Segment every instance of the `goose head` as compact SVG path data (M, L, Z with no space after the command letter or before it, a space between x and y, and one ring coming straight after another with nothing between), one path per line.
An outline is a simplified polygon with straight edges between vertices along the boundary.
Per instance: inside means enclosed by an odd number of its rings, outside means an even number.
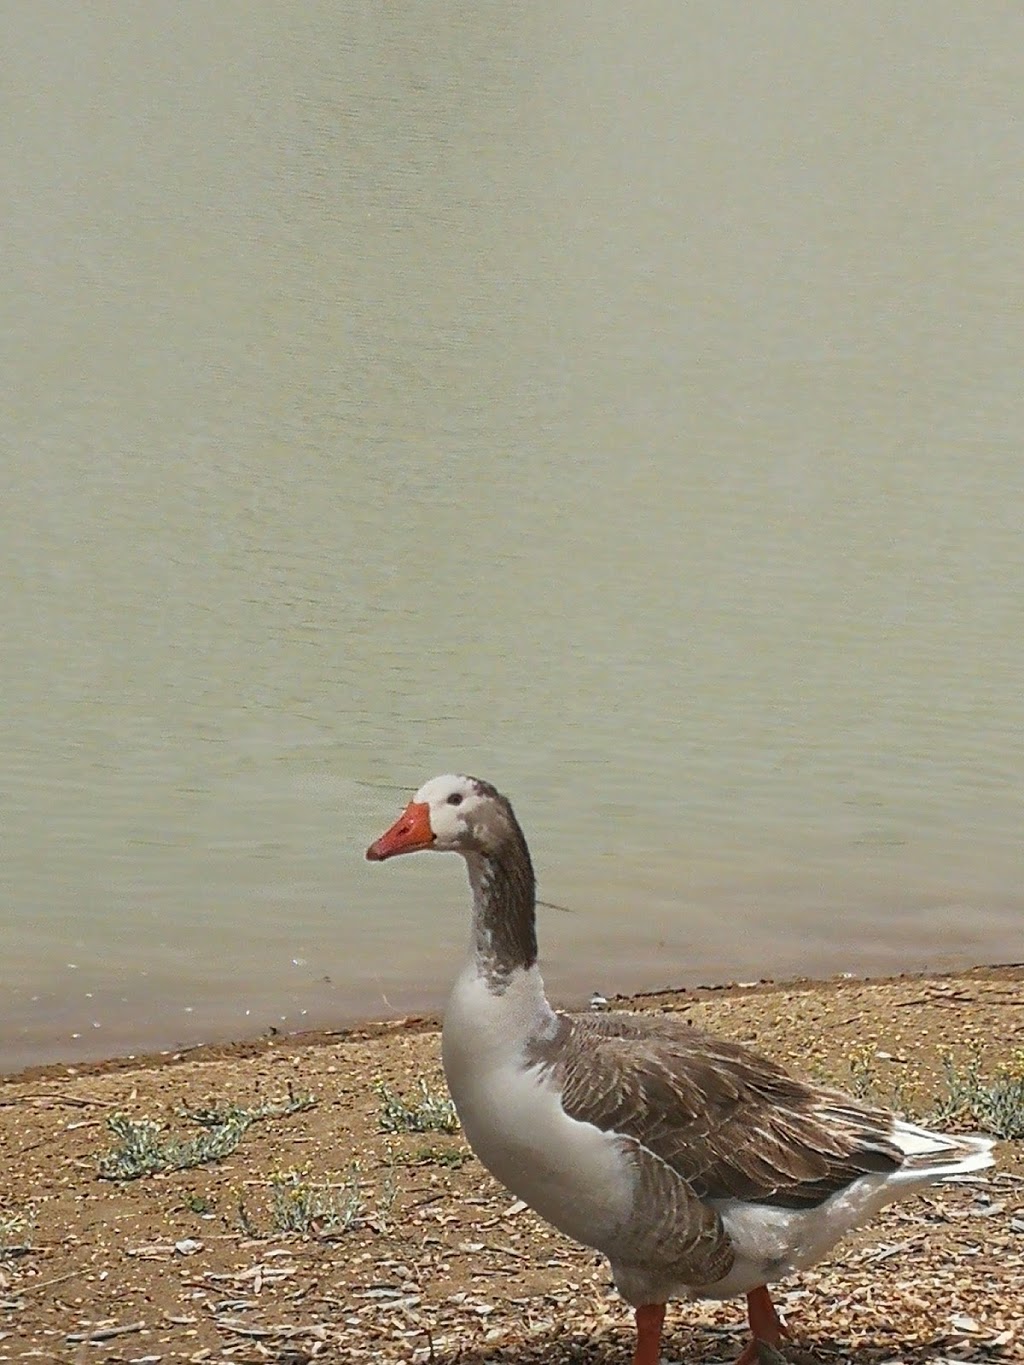
M472 776L447 774L433 778L423 785L393 825L366 849L366 859L380 861L402 854L426 850L493 856L518 830L509 802L489 784Z

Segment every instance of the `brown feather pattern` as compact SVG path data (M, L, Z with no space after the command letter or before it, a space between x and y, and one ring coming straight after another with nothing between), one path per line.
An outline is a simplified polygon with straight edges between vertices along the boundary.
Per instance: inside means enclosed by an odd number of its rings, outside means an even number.
M673 1281L695 1284L712 1284L725 1277L733 1266L735 1253L717 1210L697 1198L688 1185L671 1166L638 1141L624 1137L635 1172L634 1202L636 1208L644 1210L643 1218L634 1218L619 1231L615 1247L615 1263L621 1266L633 1265L666 1270Z
M754 1051L699 1031L683 1021L616 1014L578 1016L561 1015L557 1037L536 1047L532 1061L553 1068L562 1091L562 1106L570 1116L632 1139L677 1173L698 1200L731 1198L795 1209L813 1207L869 1172L894 1172L905 1158L889 1137L891 1116L842 1094L805 1083Z

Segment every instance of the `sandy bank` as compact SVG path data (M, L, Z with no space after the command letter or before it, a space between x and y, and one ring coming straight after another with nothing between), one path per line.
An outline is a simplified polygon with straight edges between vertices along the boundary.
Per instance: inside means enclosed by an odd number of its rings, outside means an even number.
M443 1095L435 1021L418 1018L350 1030L85 1066L40 1068L0 1083L0 1247L0 1360L324 1361L471 1363L565 1361L610 1365L628 1360L629 1314L609 1289L605 1265L518 1210L467 1151L458 1132L383 1132L380 1086L415 1099L421 1082ZM991 1180L950 1188L896 1207L844 1244L835 1259L783 1287L781 1297L802 1348L821 1361L1024 1360L1024 1143L1006 1142ZM755 1045L799 1069L925 1112L946 1089L945 1060L990 1076L1024 1054L1024 967L877 981L800 982L640 997L636 1007L677 1012L697 1024ZM109 1116L149 1117L185 1138L201 1130L181 1113L282 1100L311 1096L313 1107L251 1125L233 1152L210 1165L122 1182L98 1179L96 1162L113 1144ZM743 1309L735 1304L673 1306L665 1346L670 1360L731 1360L739 1350ZM124 1329L87 1347L69 1337ZM305 1234L281 1229L307 1216Z

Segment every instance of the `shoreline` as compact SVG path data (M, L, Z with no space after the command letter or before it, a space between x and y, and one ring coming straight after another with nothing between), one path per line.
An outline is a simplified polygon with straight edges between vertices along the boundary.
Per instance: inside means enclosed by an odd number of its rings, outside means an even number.
M331 1046L348 1041L370 1041L399 1033L414 1034L440 1031L443 1013L426 1010L393 1018L360 1019L337 1027L264 1033L255 1037L193 1044L81 1061L51 1061L28 1064L11 1071L0 1071L0 1088L19 1083L105 1075L177 1066L186 1061L203 1064L254 1059L273 1051L282 1052ZM860 977L846 972L824 977L799 976L780 980L768 978L750 982L731 981L686 987L665 987L608 996L606 1008L645 1010L665 1007L678 1008L683 1003L797 991L838 991L868 986L884 986L915 981L1004 979L1024 981L1024 961L986 964L943 970L922 970ZM588 1007L586 999L575 1003L552 1002L571 1012L584 1012Z

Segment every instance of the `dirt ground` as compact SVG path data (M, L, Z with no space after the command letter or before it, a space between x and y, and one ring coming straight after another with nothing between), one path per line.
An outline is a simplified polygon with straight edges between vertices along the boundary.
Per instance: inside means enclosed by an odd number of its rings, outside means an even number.
M405 1362L409 1365L626 1365L631 1355L632 1315L611 1288L605 1263L545 1227L495 1183L468 1151L459 1132L385 1132L382 1086L415 1102L422 1082L443 1097L436 1023L407 1020L339 1035L284 1039L97 1066L43 1068L0 1081L0 1361L175 1362ZM1000 1143L996 1170L894 1206L839 1247L831 1260L778 1287L777 1300L794 1333L786 1359L874 1365L930 1361L1024 1361L1024 1141ZM989 1077L1024 1054L1024 967L870 982L804 982L640 998L636 1007L677 1012L698 1025L752 1044L801 1071L926 1114L947 1087L944 1058ZM312 1106L251 1124L233 1152L207 1165L124 1181L99 1178L98 1162L115 1144L110 1117L151 1118L182 1138L204 1131L183 1113L288 1100ZM735 1359L745 1338L743 1304L671 1305L666 1325L665 1360L700 1365Z

